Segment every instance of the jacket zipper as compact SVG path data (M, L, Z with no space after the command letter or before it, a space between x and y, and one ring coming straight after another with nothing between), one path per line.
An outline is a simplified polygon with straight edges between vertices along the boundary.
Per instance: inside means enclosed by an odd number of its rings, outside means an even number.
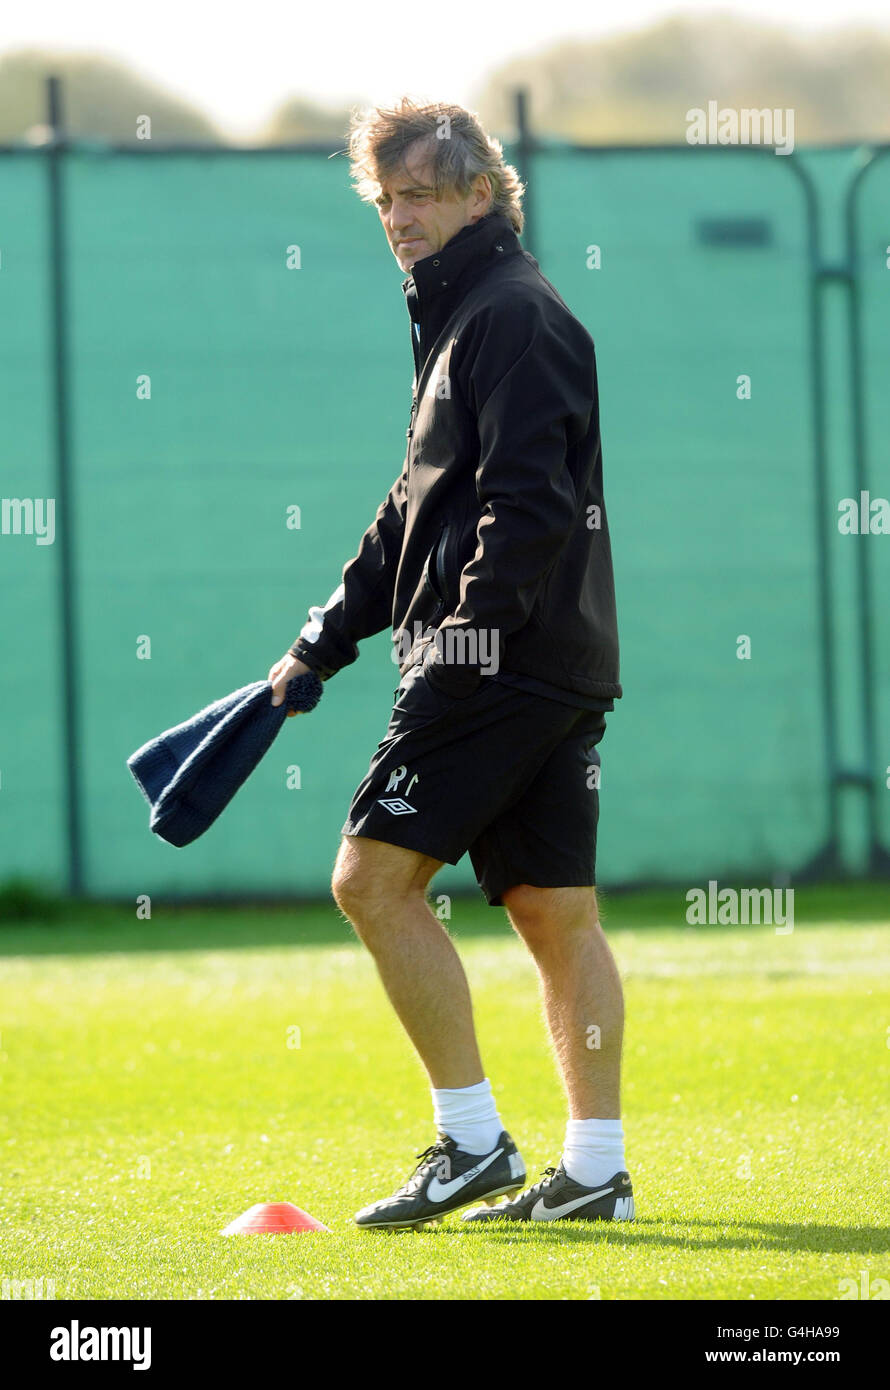
M416 395L412 399L412 405L409 426L406 431L406 436L409 440L413 435L414 425L418 407L418 401Z

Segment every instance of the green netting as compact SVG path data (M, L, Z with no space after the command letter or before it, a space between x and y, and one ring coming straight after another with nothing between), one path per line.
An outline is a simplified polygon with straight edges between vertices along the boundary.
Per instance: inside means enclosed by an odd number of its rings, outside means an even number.
M310 603L323 602L403 461L413 366L400 278L374 214L351 193L343 161L307 154L122 154L78 150L65 157L81 739L79 753L86 887L95 894L324 892L349 798L384 730L397 677L386 634L365 643L361 660L332 681L311 720L293 720L213 830L181 852L148 836L147 811L123 763L139 743L235 687L262 676L295 636ZM608 510L615 554L625 690L604 739L600 864L603 883L793 870L815 855L828 835L812 462L805 214L801 189L785 158L710 153L546 152L530 168L539 263L597 341ZM23 870L59 882L65 867L57 551L25 537L0 537L3 620L0 876ZM53 492L46 177L41 154L0 160L4 222L0 349L4 496L45 496ZM886 306L875 306L868 331L886 358ZM474 882L467 861L441 876L443 891ZM871 392L875 440L887 438L886 406ZM731 239L753 219L762 229L749 246ZM737 400L736 379L751 376L752 399ZM736 659L739 635L751 637L752 660ZM602 269L587 269L589 245L602 247ZM301 508L300 530L285 525L290 506ZM299 246L301 269L286 267L290 247ZM137 643L150 638L151 660L137 659ZM140 378L151 378L151 399L137 398ZM291 767L299 765L300 790L287 788Z
M675 155L569 154L538 164L535 183L540 261L597 342L607 503L614 545L625 698L611 719L603 748L601 864L619 880L709 874L790 868L815 855L826 835L809 405L806 235L801 188L783 159L732 152L727 159L691 159L681 150ZM762 244L743 247L705 241L707 226L753 220L767 224ZM587 269L587 246L601 247L602 269ZM751 399L737 399L738 376L751 377ZM737 638L751 638L751 660L737 659Z
M82 648L89 695L82 756L92 778L85 825L88 882L99 891L124 891L145 880L168 890L323 891L349 798L382 734L397 679L386 637L369 644L363 660L330 689L312 721L290 721L268 757L211 833L182 853L147 837L145 812L122 761L142 740L232 689L262 676L298 633L308 605L326 600L378 503L402 467L411 378L408 328L395 261L388 265L374 214L351 195L340 162L316 158L208 159L171 157L152 170L139 158L72 160L70 173L76 376ZM151 661L136 660L136 641L144 633L152 638ZM135 399L139 374L151 375L152 401ZM301 269L287 269L288 247L298 246ZM300 507L300 530L285 525L290 506ZM287 789L292 765L299 766L300 790Z
M65 871L63 712L57 596L57 548L53 545L38 546L33 535L0 534L0 713L0 877L16 872L57 884ZM39 157L23 157L0 160L0 205L2 212L0 287L0 498L43 499L54 495L54 429L49 372L51 340L46 172Z

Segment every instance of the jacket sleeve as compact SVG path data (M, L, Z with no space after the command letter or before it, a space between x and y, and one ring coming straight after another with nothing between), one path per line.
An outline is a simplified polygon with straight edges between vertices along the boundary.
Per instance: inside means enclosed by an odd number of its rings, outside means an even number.
M391 625L395 576L402 548L407 496L407 458L402 472L377 510L376 518L363 535L356 554L343 568L341 582L323 606L310 608L308 618L290 651L325 680L358 658L357 642Z
M469 347L467 397L477 418L479 446L476 487L480 510L475 554L462 570L458 608L441 623L440 634L451 628L486 632L490 652L502 657L505 639L527 623L545 578L576 524L580 505L568 460L569 449L586 434L596 399L593 340L568 316L558 326L546 318L539 305L527 302L493 311ZM445 664L443 653L449 644L436 642L429 647L424 667L434 686L457 695L472 693L479 682L479 668Z

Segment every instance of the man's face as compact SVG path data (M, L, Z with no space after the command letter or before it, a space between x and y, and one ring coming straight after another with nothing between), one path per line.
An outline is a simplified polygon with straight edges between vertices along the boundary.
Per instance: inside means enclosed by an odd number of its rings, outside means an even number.
M491 185L487 174L477 175L469 194L463 198L449 192L437 199L432 182L432 169L428 158L413 146L408 151L404 166L392 178L381 183L376 204L392 250L401 269L408 273L416 262L439 251L462 227L477 221L489 211L491 202Z

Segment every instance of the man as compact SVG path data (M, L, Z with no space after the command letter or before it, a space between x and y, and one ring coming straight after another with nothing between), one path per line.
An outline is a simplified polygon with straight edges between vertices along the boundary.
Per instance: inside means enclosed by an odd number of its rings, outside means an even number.
M269 672L277 704L290 677L311 667L324 681L358 657L357 642L392 625L402 681L387 731L352 801L333 875L334 898L374 957L386 991L429 1075L438 1135L403 1188L357 1213L361 1227L416 1227L482 1201L464 1220L633 1219L632 1187L625 1167L618 1095L623 1003L618 971L599 925L594 885L600 741L607 713L621 693L611 555L603 498L595 357L592 339L520 244L522 184L474 116L457 106L404 101L353 120L349 150L358 194L375 204L404 281L416 370L405 465L324 608L313 608L294 646ZM503 905L538 966L548 1023L570 1110L563 1159L524 1195L525 1166L500 1117L479 1055L466 976L449 937L426 903L426 890L437 870L468 852L489 905Z

